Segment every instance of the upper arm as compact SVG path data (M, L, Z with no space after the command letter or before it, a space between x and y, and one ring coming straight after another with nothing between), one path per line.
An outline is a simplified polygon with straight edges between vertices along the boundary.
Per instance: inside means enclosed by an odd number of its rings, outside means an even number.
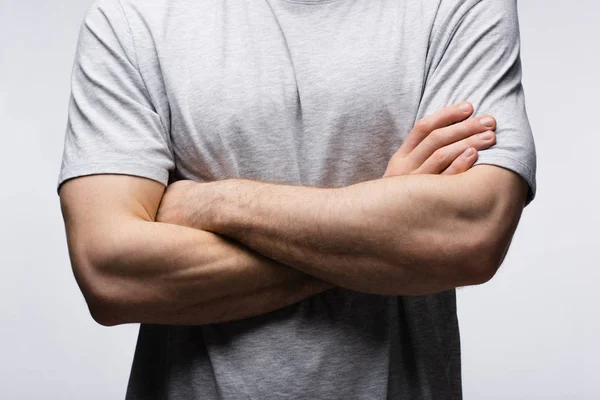
M105 174L98 174L75 178L64 183L59 190L61 206L67 229L81 227L85 231L91 231L100 226L113 224L118 221L130 218L148 221L154 221L156 214L165 186L153 180L134 176Z
M92 291L95 277L104 264L110 261L114 255L120 253L119 244L115 242L119 232L125 230L127 224L154 220L165 186L153 180L139 177L123 175L92 175L72 179L64 183L59 190L61 207L65 225L70 258L75 276L84 293Z
M523 87L521 83L520 40L516 4L515 0L443 0L433 29L430 49L427 56L427 77L417 117L427 115L446 105L463 100L471 101L475 108L474 115L491 114L497 119L496 144L488 149L479 151L476 166L486 164L502 168L474 168L466 176L486 182L481 189L485 192L490 191L518 202L516 191L525 181L528 187L525 204L532 202L536 192L536 155L534 142L526 111ZM507 174L505 170L513 171L513 175ZM516 176L522 177L520 182Z
M111 231L127 220L153 220L174 163L164 116L155 106L138 67L133 35L123 8L117 0L98 0L89 8L81 25L71 77L71 93L68 110L68 121L65 134L63 156L57 185L64 217L74 267L88 262L93 252L102 245L110 250Z
M508 219L518 218L526 202L528 192L529 188L527 182L518 174L511 170L493 165L476 165L466 172L456 175L457 180L461 181L461 186L459 190L463 193L464 201L468 202L470 200L477 203L478 207L473 204L474 208L486 213L498 212L505 215Z

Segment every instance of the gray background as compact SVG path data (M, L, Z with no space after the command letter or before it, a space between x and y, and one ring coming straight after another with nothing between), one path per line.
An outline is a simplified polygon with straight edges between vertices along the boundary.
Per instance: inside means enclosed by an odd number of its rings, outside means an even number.
M600 277L598 252L600 217L598 210L600 182L593 163L599 152L600 31L598 24L600 5L596 0L526 0L519 2L526 100L538 151L538 197L525 211L506 261L496 277L486 285L459 289L459 313L463 343L463 377L465 399L600 399L600 329L596 283ZM0 399L106 399L123 398L135 344L137 325L105 328L93 323L72 276L55 187L60 162L69 92L69 79L80 22L91 0L0 0L0 216Z

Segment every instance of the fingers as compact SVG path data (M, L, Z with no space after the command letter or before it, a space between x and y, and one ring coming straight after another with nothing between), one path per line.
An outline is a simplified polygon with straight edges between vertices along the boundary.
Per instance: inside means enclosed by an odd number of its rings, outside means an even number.
M410 169L416 169L422 165L434 152L452 143L457 142L476 134L493 130L496 126L496 122L494 118L488 115L476 118L472 118L450 126L436 130L426 137L407 157L406 161Z
M469 148L473 148L476 150L481 150L489 148L496 143L496 134L492 131L487 131L482 133L473 135L467 138L438 149L417 169L416 173L438 174L446 169Z
M398 151L399 156L405 156L409 154L430 134L434 131L462 121L469 117L473 112L473 106L468 102L461 102L446 107L417 121L413 129L409 134L403 144Z
M458 157L452 162L450 166L441 173L441 175L453 175L461 173L466 171L471 168L476 161L478 157L478 153L476 149L471 147L466 150Z

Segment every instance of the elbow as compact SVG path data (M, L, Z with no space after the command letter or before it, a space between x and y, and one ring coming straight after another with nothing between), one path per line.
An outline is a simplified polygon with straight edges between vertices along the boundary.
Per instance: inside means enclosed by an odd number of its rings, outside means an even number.
M73 271L77 282L87 304L90 314L94 321L103 326L110 327L125 323L122 313L123 307L122 296L118 293L123 293L123 289L118 286L116 278L110 274L101 262L93 261L88 258L82 258L72 263Z
M478 285L483 284L491 280L496 274L505 257L512 235L508 235L502 233L501 224L495 224L487 221L471 229L472 234L466 239L465 250L463 253L465 257L462 262L466 285Z
M103 326L108 327L116 326L125 323L118 318L115 314L113 310L109 305L105 303L101 303L91 306L91 303L88 299L87 301L90 313L95 322Z
M498 269L500 264L495 262L492 257L478 257L477 262L470 261L464 263L465 269L463 276L464 276L465 280L464 286L477 285L486 283L494 277Z
M126 323L125 322L119 313L119 307L115 304L114 299L107 298L103 293L88 293L85 297L91 317L99 324L106 327L110 327L122 324Z

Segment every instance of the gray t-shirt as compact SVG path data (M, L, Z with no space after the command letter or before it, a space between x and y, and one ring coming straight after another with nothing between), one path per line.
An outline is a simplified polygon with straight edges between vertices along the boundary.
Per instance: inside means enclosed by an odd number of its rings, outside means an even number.
M470 100L476 107L476 114L490 113L498 119L497 145L480 153L477 164L493 164L515 171L529 183L528 204L535 195L535 148L524 105L519 54L519 35L515 0L99 0L89 9L81 29L72 78L72 94L59 184L68 179L88 174L117 173L146 177L166 184L179 179L207 181L238 177L306 185L341 186L382 177L388 161L419 118L460 100ZM386 297L335 289L283 309L246 320L203 326L172 326L142 325L128 388L128 399L461 399L460 345L454 290L428 296Z

